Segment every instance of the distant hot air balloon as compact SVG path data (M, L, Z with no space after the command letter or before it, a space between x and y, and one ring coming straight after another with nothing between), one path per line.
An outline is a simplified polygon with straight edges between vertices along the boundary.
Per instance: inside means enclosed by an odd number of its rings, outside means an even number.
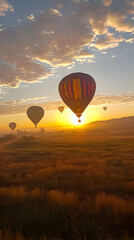
M96 84L93 78L89 75L84 73L78 73L73 73L63 78L59 84L59 92L62 99L69 108L75 113L78 118L82 117L81 116L83 112L91 101L95 93L96 88ZM79 118L79 123L80 121L80 119Z
M10 122L9 125L10 129L13 130L16 128L17 124L14 122Z
M105 107L104 105L103 110L106 111L107 109L106 105Z
M63 106L59 106L58 109L61 113L64 111L64 107Z
M30 107L29 107L27 111L27 115L32 122L34 123L36 129L37 125L44 115L44 109L42 107L38 106L32 106Z

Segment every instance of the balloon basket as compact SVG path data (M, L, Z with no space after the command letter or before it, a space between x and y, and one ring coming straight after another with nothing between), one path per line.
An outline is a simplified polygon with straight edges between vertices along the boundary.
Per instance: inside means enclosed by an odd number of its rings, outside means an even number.
M81 123L81 121L82 120L78 119L78 123Z

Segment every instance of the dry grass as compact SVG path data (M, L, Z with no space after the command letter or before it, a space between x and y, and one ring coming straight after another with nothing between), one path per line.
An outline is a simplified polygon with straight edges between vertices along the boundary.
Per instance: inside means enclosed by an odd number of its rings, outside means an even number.
M97 135L81 130L81 131L70 133L59 134L38 139L31 138L13 139L3 140L0 156L0 229L0 240L12 239L25 240L37 239L38 240L59 240L63 239L100 240L130 240L134 239L134 159L134 137L126 134L112 134L111 136L107 134L101 134Z

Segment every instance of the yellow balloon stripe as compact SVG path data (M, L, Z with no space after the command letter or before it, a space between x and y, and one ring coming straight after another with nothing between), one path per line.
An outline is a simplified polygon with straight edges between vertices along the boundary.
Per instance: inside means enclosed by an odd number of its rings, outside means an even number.
M68 97L67 88L67 84L66 81L64 85L65 93L66 97Z
M78 78L78 87L79 97L81 100L81 87L80 78Z
M73 79L73 87L75 100L77 100L77 94L76 83L76 79Z

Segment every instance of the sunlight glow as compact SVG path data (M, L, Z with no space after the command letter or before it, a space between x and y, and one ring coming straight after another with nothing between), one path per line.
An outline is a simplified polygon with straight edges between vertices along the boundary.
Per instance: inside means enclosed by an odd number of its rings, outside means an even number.
M84 122L84 121L83 114L80 119L82 121L80 122L77 121L79 120L78 117L74 114L73 113L71 117L73 125L78 126L78 125L82 125Z
M83 114L84 118L84 124L94 121L99 120L100 119L99 115L100 115L98 110L97 107L94 107L90 106L92 107L87 107L87 108L84 112Z

